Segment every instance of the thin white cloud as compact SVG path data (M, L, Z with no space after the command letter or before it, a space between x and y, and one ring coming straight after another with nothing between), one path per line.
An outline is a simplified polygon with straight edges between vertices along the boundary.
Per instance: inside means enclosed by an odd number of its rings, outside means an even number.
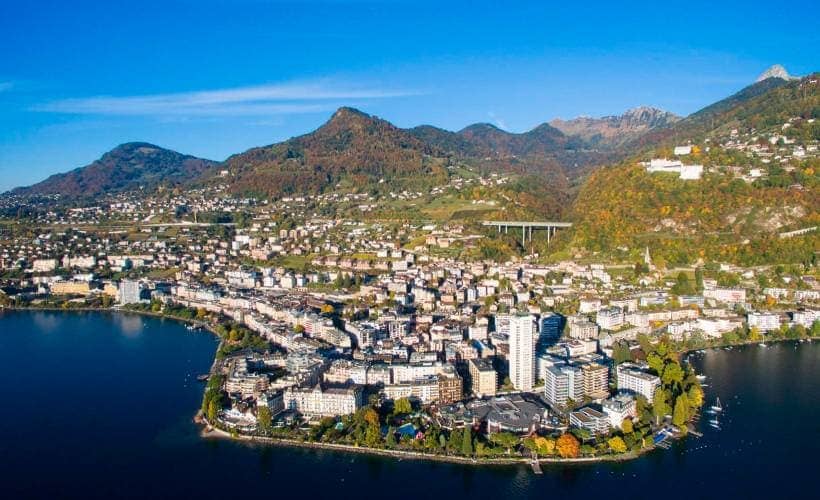
M413 95L418 93L409 91L359 87L333 84L327 80L317 82L276 84L203 91L135 96L100 96L59 100L35 106L34 111L75 114L150 116L239 116L310 113L335 108L333 101L380 99Z
M507 130L507 125L504 119L500 117L499 117L492 111L491 110L488 114L494 125L503 130Z

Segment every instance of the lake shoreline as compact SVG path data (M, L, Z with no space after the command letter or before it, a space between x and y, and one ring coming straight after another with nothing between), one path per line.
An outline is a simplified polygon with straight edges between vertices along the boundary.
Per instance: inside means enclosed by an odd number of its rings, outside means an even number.
M492 466L529 465L534 460L523 457L495 458L478 459L456 456L440 455L404 450L390 450L343 444L299 441L292 439L258 436L243 434L232 434L210 425L199 412L193 418L194 424L201 427L199 434L203 439L225 439L247 443L256 443L284 447L294 447L318 450L327 450L345 453L353 453L412 460L441 462L477 466L487 465ZM158 319L169 319L206 329L218 339L223 342L210 323L168 315L151 311L136 310L117 308L75 308L69 309L8 306L0 310L58 312L93 312L137 314ZM537 463L545 465L561 464L572 465L592 464L606 462L623 462L635 460L658 448L653 444L643 449L622 454L571 458L539 458ZM714 350L759 344L763 341L744 341L735 343L682 350L678 353L681 358L698 351ZM786 342L798 342L802 339L767 339L765 343L769 345ZM669 437L673 441L679 441L686 437L687 433ZM208 376L210 376L217 365L217 360L215 356ZM812 336L806 339L812 342Z
M427 461L476 466L498 466L531 465L534 460L523 457L495 458L488 458L476 459L458 456L438 455L405 450L393 450L372 448L345 444L309 442L290 439L237 434L235 435L207 424L199 413L194 418L194 422L201 427L200 436L204 439L226 440L251 444L259 444L282 447L292 447L317 450L326 450L344 453L351 453L419 461ZM560 458L538 458L538 463L542 465L574 465L595 464L605 462L624 462L634 460L656 449L654 445L642 450L619 455L606 455L598 457Z

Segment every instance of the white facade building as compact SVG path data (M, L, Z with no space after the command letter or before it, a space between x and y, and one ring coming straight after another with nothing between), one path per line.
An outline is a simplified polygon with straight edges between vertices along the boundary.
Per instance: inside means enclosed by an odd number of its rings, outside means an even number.
M534 318L529 315L514 315L509 318L509 368L510 378L515 389L522 391L531 391L534 383L535 327Z

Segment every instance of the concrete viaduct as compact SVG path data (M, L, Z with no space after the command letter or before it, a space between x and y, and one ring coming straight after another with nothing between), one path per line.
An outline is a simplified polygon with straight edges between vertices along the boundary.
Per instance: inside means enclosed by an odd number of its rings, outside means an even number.
M525 246L527 239L532 240L532 233L533 229L546 229L547 233L548 245L552 236L558 228L569 228L573 224L565 222L554 222L550 221L544 222L516 221L483 221L482 226L496 227L499 233L504 229L505 235L511 227L522 229L522 246Z

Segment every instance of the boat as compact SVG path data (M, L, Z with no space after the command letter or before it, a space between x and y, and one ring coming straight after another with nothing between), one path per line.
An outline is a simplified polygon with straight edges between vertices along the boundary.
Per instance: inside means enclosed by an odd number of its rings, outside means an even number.
M696 378L701 382L705 381L707 377L704 375L697 375Z
M764 348L768 346L764 343L766 342L761 342L758 344L760 347L764 347Z
M718 420L716 419L712 419L714 420L710 420L709 423L710 427L720 430L720 425Z
M722 412L723 408L720 401L718 396L715 402L709 409L713 412L718 413Z

